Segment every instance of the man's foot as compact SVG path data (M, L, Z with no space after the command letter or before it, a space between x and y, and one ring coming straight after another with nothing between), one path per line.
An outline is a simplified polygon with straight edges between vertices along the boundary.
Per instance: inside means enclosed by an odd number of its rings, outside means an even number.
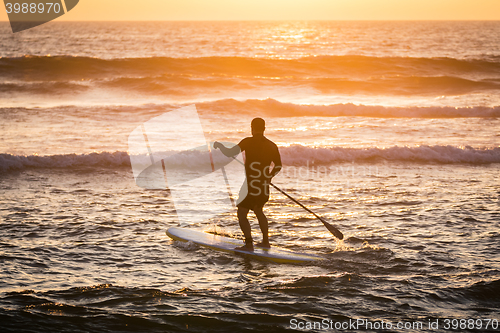
M245 244L245 245L240 247L236 247L235 250L237 250L248 251L253 252L254 250L253 244Z
M262 242L256 244L257 247L266 248L270 248L271 246L268 240L267 242L262 241Z

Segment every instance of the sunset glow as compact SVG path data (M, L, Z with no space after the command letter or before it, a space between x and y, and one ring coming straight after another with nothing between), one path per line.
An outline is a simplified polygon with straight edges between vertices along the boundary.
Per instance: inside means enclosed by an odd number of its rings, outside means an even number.
M247 0L241 1L219 0L208 1L200 0L145 0L141 1L123 0L87 0L79 2L77 8L58 20L81 21L109 21L122 20L126 21L169 20L496 20L500 19L500 2L496 0L480 0L476 1L462 0L411 0L407 1L395 0L335 0L299 0L295 1L279 0ZM7 21L7 15L3 10L0 16L0 20Z
M0 9L0 199L0 333L37 332L199 332L364 331L423 332L496 331L499 327L500 257L500 0L5 0Z

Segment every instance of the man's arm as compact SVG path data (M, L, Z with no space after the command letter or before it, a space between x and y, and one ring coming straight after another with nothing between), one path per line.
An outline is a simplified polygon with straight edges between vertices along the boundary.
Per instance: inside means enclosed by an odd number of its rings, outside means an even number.
M270 173L270 178L272 178L281 171L282 167L281 157L278 149L276 147L276 154L273 160L274 166L271 172Z
M214 142L213 146L215 150L216 149L220 149L223 154L228 157L233 157L238 155L241 151L239 146L237 145L233 146L235 147L229 148L225 147L222 143L218 142Z

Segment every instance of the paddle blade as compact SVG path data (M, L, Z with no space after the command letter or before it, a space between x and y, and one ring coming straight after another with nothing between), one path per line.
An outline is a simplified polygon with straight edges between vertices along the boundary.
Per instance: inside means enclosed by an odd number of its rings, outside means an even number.
M328 223L323 220L321 220L326 228L337 238L340 240L342 240L344 237L342 233L336 228L332 225Z

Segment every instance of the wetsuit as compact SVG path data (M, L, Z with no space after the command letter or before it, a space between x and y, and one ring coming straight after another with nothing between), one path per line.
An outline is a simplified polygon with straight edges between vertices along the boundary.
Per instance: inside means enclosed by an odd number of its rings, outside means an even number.
M263 206L269 199L269 186L271 175L270 169L271 163L274 163L273 172L273 176L280 170L282 165L279 150L275 143L274 143L262 135L256 135L243 139L238 145L241 151L245 153L245 163L246 181L243 185L243 187L247 186L247 192L242 188L240 195L238 207L241 206L252 210L257 206Z

